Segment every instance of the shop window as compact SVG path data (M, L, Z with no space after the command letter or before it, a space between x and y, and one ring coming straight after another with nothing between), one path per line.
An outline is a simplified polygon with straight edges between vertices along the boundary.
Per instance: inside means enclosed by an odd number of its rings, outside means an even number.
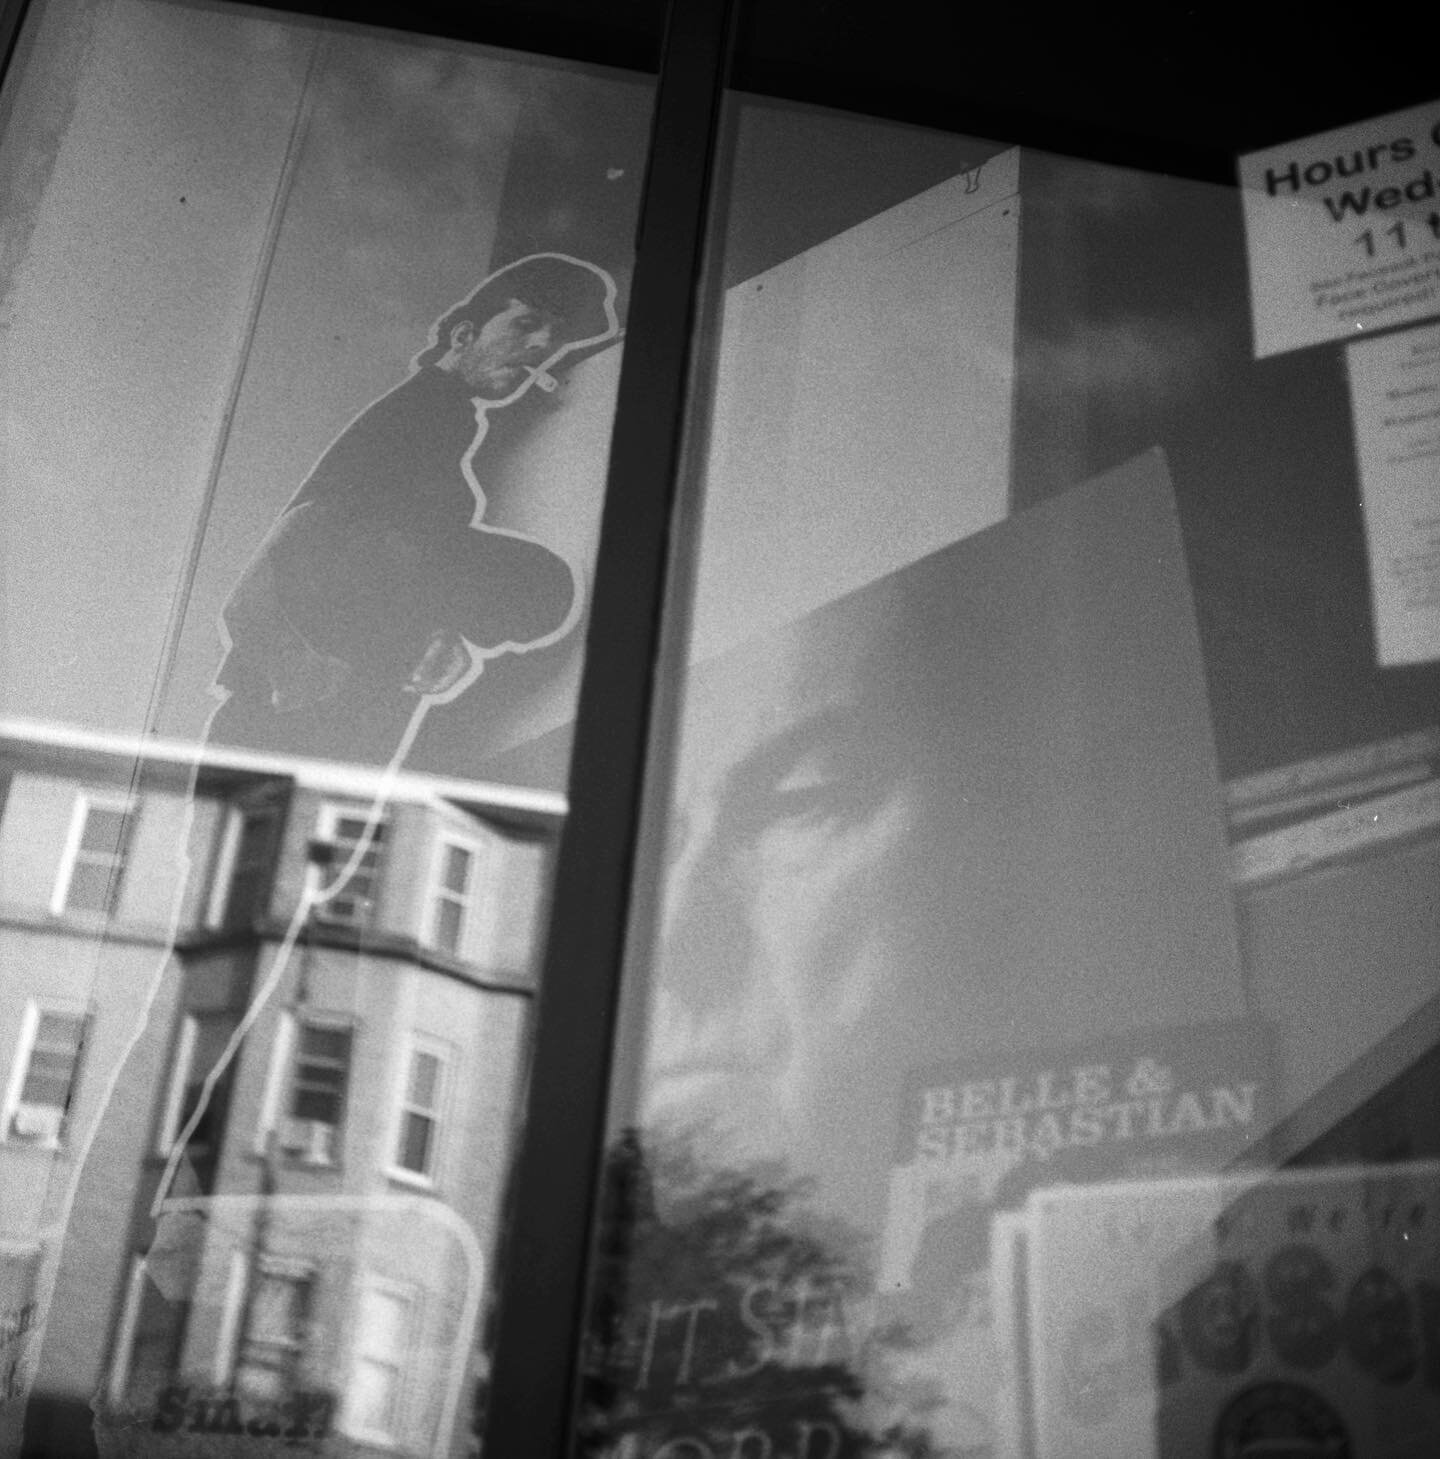
M125 873L134 818L133 808L124 798L78 795L76 802L68 841L52 903L53 912L83 912L109 914L115 910Z
M324 1167L336 1163L352 1057L352 1029L334 1024L303 1022L298 1025L287 1115L281 1122L279 1143L284 1152L299 1163Z
M26 1009L6 1112L5 1131L6 1139L55 1148L64 1141L68 1116L78 1084L89 1023L89 1014L41 1008L33 1003Z
M382 819L370 827L363 812L344 810L336 806L326 806L322 812L319 827L320 841L328 848L328 862L321 871L321 898L314 904L313 915L317 920L331 924L358 927L369 925L378 893L387 824Z
M415 1046L411 1051L401 1105L394 1164L397 1172L429 1181L435 1178L445 1084L446 1062L444 1054L436 1045Z

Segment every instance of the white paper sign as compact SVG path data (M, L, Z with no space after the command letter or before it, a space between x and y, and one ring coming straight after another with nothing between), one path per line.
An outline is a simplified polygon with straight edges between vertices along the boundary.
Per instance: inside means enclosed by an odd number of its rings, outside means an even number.
M1347 352L1358 461L1369 556L1378 656L1381 665L1413 664L1440 658L1440 325L1431 325L1351 346Z
M1035 1459L1243 1459L1433 1459L1440 1446L1440 1166L1422 1163L1044 1191L1033 1196L1026 1207L1034 1444Z
M1256 354L1259 358L1330 340L1349 338L1440 314L1440 101L1253 153L1240 159L1240 177L1249 257Z
M728 290L721 337L691 638L691 661L706 659L1003 519L1008 512L1019 220L1019 153L1012 148ZM878 483L904 481L904 490L882 489Z
M1050 1188L1033 1194L1026 1208L1027 1301L1022 1320L1029 1342L1033 1452L1037 1459L1177 1459L1157 1452L1156 1424L1159 1401L1153 1336L1155 1320L1173 1298L1173 1282L1166 1284L1167 1268L1208 1233L1226 1198L1223 1178ZM1203 1440L1191 1453L1204 1454Z

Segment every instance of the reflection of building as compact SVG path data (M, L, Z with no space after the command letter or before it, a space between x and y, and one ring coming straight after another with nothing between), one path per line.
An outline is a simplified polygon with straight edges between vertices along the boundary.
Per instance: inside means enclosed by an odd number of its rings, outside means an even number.
M4 1058L0 1206L6 1332L24 1356L15 1381L41 1395L87 1400L102 1393L116 1416L176 1430L293 1421L296 1405L310 1404L306 1421L397 1452L464 1451L485 1253L493 1250L533 977L539 915L558 801L401 777L367 839L372 781L310 763L230 756L195 767L178 747L136 753L118 742L15 732L3 737L4 803L0 826L0 1058ZM353 873L334 896L324 888L350 862ZM242 1038L236 1034L258 994L262 1003ZM151 1213L162 1186L170 1196L158 1222ZM35 1334L50 1295L42 1349Z

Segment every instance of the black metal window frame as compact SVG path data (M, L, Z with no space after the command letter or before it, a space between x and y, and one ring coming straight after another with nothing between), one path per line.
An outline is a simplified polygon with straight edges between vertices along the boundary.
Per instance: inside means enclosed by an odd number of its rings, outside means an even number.
M667 19L636 244L635 265L570 769L569 808L558 860L530 1072L528 1101L502 1257L495 1350L485 1431L487 1453L563 1457L569 1450L576 1406L588 1263L616 1041L622 967L629 933L652 739L663 745L673 700L656 701L658 663L676 658L675 614L666 614L667 578L691 545L671 535L686 435L686 413L707 219L731 30L732 0L672 0Z

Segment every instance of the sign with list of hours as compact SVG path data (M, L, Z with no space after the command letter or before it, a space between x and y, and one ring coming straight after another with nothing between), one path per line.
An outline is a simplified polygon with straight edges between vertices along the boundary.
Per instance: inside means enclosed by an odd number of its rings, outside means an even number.
M1256 357L1261 358L1328 341L1361 337L1368 333L1440 315L1440 105L1440 100L1246 155L1238 163L1249 261Z

